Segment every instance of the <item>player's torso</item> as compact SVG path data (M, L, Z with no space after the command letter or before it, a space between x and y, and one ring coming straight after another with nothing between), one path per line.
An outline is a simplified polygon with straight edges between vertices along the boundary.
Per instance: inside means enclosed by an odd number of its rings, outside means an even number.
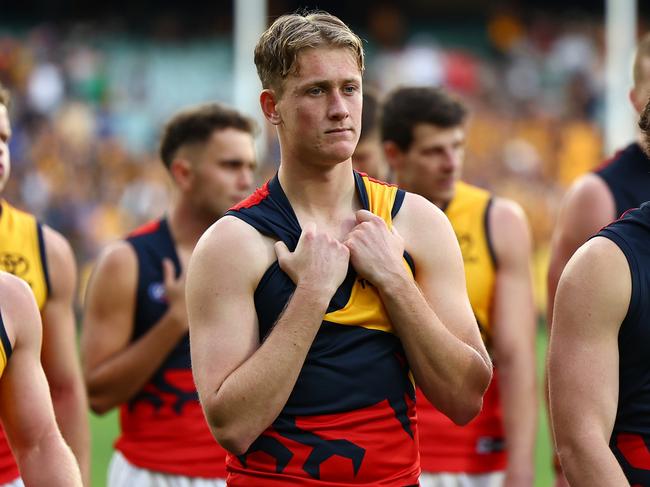
M650 486L650 357L647 352L650 341L650 303L647 298L650 291L650 205L646 204L607 227L599 233L613 240L625 254L629 264L632 281L632 292L628 312L621 326L618 337L619 353L619 390L617 414L610 442L610 446L622 467L631 485Z
M185 335L179 342L145 386L127 403L121 406L121 434L116 446L130 462L143 468L175 474L200 477L225 477L225 453L214 440L205 421L192 376L190 360L189 336ZM177 278L181 271L181 262L166 219L148 224L132 233L127 239L135 251L138 264L138 277L132 341L137 340L148 332L164 315L168 309L163 281L162 259L170 259L174 264Z
M347 277L334 296L306 359L293 391L278 418L251 446L247 453L237 458L228 457L229 485L338 485L371 485L402 486L416 484L419 472L417 438L414 419L414 387L401 343L394 333L377 292L371 284L359 278L351 266ZM278 181L275 177L247 201L230 213L249 223L264 235L284 241L291 251L295 248L301 231L298 221ZM280 270L277 261L271 264L260 280L254 296L261 337L266 336L286 305L295 287L289 277ZM363 207L381 216L390 225L404 195L396 188L355 174L358 194Z
M35 296L39 309L43 308L47 298L49 289L44 242L42 228L34 216L14 208L5 201L1 199L0 204L1 209L0 216L0 269L20 277L29 284Z
M480 415L467 425L460 427L434 408L419 390L417 406L422 470L430 472L461 472L480 473L504 469L506 460L502 416L498 392L498 371L496 371L484 399L483 407ZM492 196L486 191L459 181L454 197L445 210L457 237L463 258L468 295L486 347L491 352L492 332L492 305L495 281L495 260L492 252L488 229L488 213Z

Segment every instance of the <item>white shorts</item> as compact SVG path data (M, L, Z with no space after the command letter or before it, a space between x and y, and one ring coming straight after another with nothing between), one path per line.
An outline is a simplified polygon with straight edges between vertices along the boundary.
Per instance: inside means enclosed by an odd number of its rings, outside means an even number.
M1 487L25 487L25 486L21 478L20 477L13 481L2 485Z
M435 474L423 472L420 477L420 487L502 487L505 477L505 472L492 472L484 474L448 473L437 473Z
M108 478L107 487L226 487L225 479L211 479L168 474L153 471L137 467L132 464L117 450L113 455L108 470Z

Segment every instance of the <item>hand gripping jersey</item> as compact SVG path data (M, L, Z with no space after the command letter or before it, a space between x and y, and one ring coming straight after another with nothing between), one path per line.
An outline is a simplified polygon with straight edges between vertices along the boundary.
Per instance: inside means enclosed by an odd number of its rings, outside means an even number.
M36 219L33 215L21 211L8 204L5 200L0 200L0 269L17 276L29 284L35 296L38 307L42 311L47 299L50 288L47 267L45 248L41 224ZM11 451L4 434L4 430L0 426L0 485L11 482L19 477L19 472Z
M238 457L229 454L227 460L228 486L378 486L402 487L417 484L419 475L418 445L415 418L415 395L413 382L401 343L394 332L376 290L370 283L360 278L351 266L345 280L333 297L289 399L278 417L268 429L256 439L245 454ZM264 235L283 241L293 252L301 233L299 222L276 176L250 197L226 213L244 220ZM254 295L260 337L267 336L296 287L275 261L267 270L259 282ZM362 207L383 218L389 228L403 201L404 193L396 188L355 172L356 189ZM410 259L405 253L405 267Z
M138 394L120 408L121 434L114 445L130 463L138 467L159 472L190 477L225 478L225 451L216 443L205 421L193 380L190 363L189 335L185 335L149 381ZM138 264L138 278L134 327L132 340L136 340L143 335L160 320L167 310L163 280L162 260L167 257L174 262L177 277L180 273L180 263L166 219L162 219L144 226L132 233L127 239L136 252Z
M619 151L613 158L606 162L594 172L605 181L613 195L616 207L616 218L629 209L638 207L643 203L650 200L650 159L642 150L638 143L632 143L623 150Z
M619 359L619 380L618 407L610 443L610 447L618 460L628 480L632 486L650 487L650 356L647 351L650 341L650 290L650 203L645 203L641 208L628 212L620 219L606 227L597 234L613 241L623 252L628 262L632 280L631 298L627 314L621 325L618 337Z
M462 427L457 425L431 405L419 389L417 407L422 471L433 473L445 472L477 474L505 470L506 460L502 412L498 392L498 373L495 369L492 381L484 397L483 407L480 414L468 424ZM455 194L445 211L457 237L463 257L468 294L484 342L490 352L492 332L491 307L495 282L495 260L489 239L488 226L488 214L491 202L491 195L487 191L458 181Z

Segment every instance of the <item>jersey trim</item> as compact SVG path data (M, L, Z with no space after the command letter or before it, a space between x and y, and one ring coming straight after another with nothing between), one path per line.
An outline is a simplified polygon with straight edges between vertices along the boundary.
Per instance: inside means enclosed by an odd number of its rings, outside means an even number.
M2 316L2 314L0 311L0 339L2 343L3 353L5 360L5 366L6 366L10 357L12 353L12 346L7 333Z
M36 221L37 230L39 251L41 259L41 263L45 285L45 292L46 296L45 299L46 301L51 294L51 285L49 275L48 264L46 252L45 241L41 222Z
M487 247L495 270L498 266L498 262L494 248L492 239L490 226L489 219L489 213L493 205L494 200L493 197L490 197L486 206L484 214L484 221L485 235Z

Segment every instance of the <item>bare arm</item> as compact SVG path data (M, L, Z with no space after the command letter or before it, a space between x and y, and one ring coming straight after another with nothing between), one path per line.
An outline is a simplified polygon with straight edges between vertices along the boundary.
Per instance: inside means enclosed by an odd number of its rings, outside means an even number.
M184 278L175 279L172 261L164 263L164 282L169 308L160 320L147 332L136 340L131 342L134 325L138 269L135 252L128 242L118 242L109 247L101 256L90 280L87 292L81 340L84 374L92 409L98 413L103 413L129 400L140 391L180 340L187 332L187 322L184 295Z
M74 300L77 271L73 254L68 242L57 232L48 227L44 227L44 236L51 291L42 312L43 324L43 343L41 359L50 389L58 424L65 439L72 449L80 465L85 485L90 485L90 436L87 412L87 400L80 367L74 313Z
M396 232L391 233L380 218L364 210L357 213L359 223L350 234L346 243L350 249L352 262L358 273L376 286L393 325L402 342L412 371L417 383L431 403L457 423L464 424L473 418L481 409L483 395L491 378L491 362L483 344L468 299L460 249L449 222L442 212L423 198L408 193L395 225L409 243L408 250L415 262L416 282L407 273L402 261L403 241Z
M259 337L253 297L256 286L264 271L274 260L273 247L250 226L232 217L225 217L210 228L199 242L190 261L187 279L187 298L190 329L193 373L205 415L215 437L223 447L237 454L244 453L250 445L278 416L293 389L309 349L324 317L330 299L347 274L348 252L344 245L306 225L294 254L289 253L284 244L276 243L275 248L281 268L289 275L297 286L284 311L261 345Z
M2 273L0 277L1 292L0 304L7 333L14 336L13 352L0 380L0 413L7 436L21 473L22 478L26 485L44 485L60 487L81 486L81 477L78 465L70 449L63 439L56 423L46 378L40 363L41 321L35 301L28 287L22 281Z
M553 308L557 286L564 267L576 250L603 227L615 219L616 215L615 203L611 193L606 184L599 176L589 173L578 179L571 187L564 197L551 242L551 252L547 280L547 331L550 337L552 326ZM563 487L567 485L555 459L554 464L557 470L557 478L556 487ZM545 375L545 398L548 405L548 380Z
M631 293L631 277L626 258L617 246L606 238L598 237L585 244L568 263L559 283L555 305L554 326L552 331L549 355L549 376L551 415L557 449L564 472L572 486L612 487L629 485L608 444L616 416L618 396L618 331L628 309Z
M496 198L490 210L489 221L490 234L497 262L495 289L492 312L493 346L493 357L499 373L499 391L503 410L508 460L505 487L532 486L534 479L534 449L537 420L537 401L535 359L535 319L531 270L531 239L527 220L520 207L511 201Z
M599 176L590 173L577 180L567 193L563 201L551 242L551 255L547 278L548 299L547 304L547 317L549 333L552 324L553 306L556 289L563 269L575 251L603 227L610 223L617 217L615 205L612 195L606 184Z

